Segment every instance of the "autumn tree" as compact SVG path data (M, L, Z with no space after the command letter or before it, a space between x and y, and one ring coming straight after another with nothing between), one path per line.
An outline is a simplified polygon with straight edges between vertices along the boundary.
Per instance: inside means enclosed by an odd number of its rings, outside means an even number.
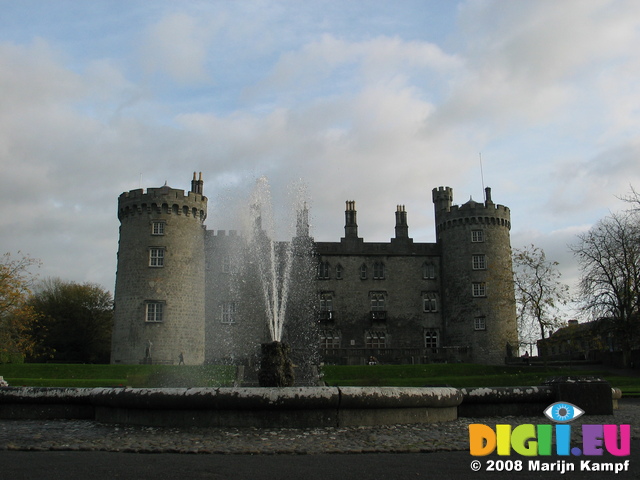
M19 360L34 350L34 340L30 333L37 319L35 312L26 302L31 291L30 289L35 279L32 269L40 265L39 261L26 255L13 259L10 253L5 253L0 259L0 363Z
M110 355L113 301L110 293L98 285L89 283L80 284L73 282L64 281L58 278L50 278L40 283L29 301L30 305L42 316L34 334L38 341L32 360L77 363L108 363Z
M561 307L569 302L569 287L560 282L561 274L557 268L558 262L547 260L544 250L533 245L520 249L513 249L514 284L516 297L518 326L519 335L521 344L527 344L537 337L536 332L543 341L549 334L561 324ZM540 353L542 357L547 358L544 346Z
M636 209L621 213L612 214L597 223L586 233L578 235L578 242L570 247L579 262L581 271L580 290L582 307L595 318L605 320L608 325L609 334L613 335L623 353L623 364L628 365L630 361L631 350L637 341L639 333L640 295L640 214Z

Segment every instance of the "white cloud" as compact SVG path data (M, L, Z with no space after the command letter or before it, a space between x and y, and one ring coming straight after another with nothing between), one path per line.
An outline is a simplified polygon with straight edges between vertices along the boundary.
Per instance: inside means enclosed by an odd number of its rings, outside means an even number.
M168 75L174 80L181 83L205 82L211 79L205 67L207 59L207 46L212 34L207 25L200 22L190 15L183 13L174 13L166 16L148 29L140 49L141 62L149 72L160 72Z

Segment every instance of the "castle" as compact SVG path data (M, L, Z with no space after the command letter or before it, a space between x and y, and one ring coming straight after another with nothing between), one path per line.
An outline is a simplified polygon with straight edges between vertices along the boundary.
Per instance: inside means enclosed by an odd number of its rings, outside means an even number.
M501 364L517 344L515 301L511 263L509 208L492 202L491 189L485 188L485 201L453 205L453 190L445 186L431 191L435 212L436 243L417 243L410 237L405 206L398 206L395 212L395 237L388 242L366 242L358 234L356 202L346 201L345 236L336 242L316 242L310 236L306 210L299 212L295 237L289 242L277 242L278 249L293 245L298 266L287 308L286 339L308 359L317 354L317 361L339 364L461 362ZM208 230L204 224L208 211L202 176L193 176L190 192L165 187L132 190L121 194L117 203L120 226L111 363L153 363L251 363L256 357L261 343L269 340L259 293L249 262L242 263L247 242L236 231Z

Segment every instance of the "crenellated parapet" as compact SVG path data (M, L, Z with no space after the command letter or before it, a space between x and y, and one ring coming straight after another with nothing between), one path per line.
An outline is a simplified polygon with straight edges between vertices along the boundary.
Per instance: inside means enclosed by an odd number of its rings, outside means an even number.
M510 215L510 209L503 205L493 203L491 199L491 190L486 188L486 202L477 202L472 199L461 205L452 205L453 195L453 190L449 187L440 187L437 189L433 189L433 196L436 218L436 234L448 229L468 225L482 225L503 227L510 230L511 226Z
M122 193L118 200L118 217L120 221L131 216L155 214L164 214L191 217L203 223L207 214L207 198L200 193L190 192L186 193L181 189L174 189L167 186L158 188L148 188L146 192L142 189L137 189Z

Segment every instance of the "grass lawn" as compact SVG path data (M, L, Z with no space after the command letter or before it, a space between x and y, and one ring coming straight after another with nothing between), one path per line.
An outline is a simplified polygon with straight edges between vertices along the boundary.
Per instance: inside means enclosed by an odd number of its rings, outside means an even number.
M73 387L112 387L121 386L144 387L177 387L200 386L204 387L227 386L232 385L235 375L235 367L225 366L151 365L40 364L0 364L0 375L12 386Z
M525 366L490 366L471 364L430 364L420 365L328 366L323 367L324 381L330 386L420 386L485 387L539 385L548 377L563 375L592 375L604 377L613 386L621 389L624 396L640 396L640 376L623 376L609 372L602 366L593 366L591 370L553 367ZM201 387L232 386L236 367L227 366L125 365L39 364L0 364L0 373L11 386L82 387L113 387L120 386L143 387Z
M621 376L607 371L605 367L595 365L589 370L563 367L513 366L490 366L471 364L430 364L426 365L389 365L355 366L325 366L323 370L325 382L329 385L343 386L450 386L459 388L470 387L520 386L531 385L540 385L547 377L570 375L591 375L603 377L614 387L620 388L625 396L640 396L640 376Z

